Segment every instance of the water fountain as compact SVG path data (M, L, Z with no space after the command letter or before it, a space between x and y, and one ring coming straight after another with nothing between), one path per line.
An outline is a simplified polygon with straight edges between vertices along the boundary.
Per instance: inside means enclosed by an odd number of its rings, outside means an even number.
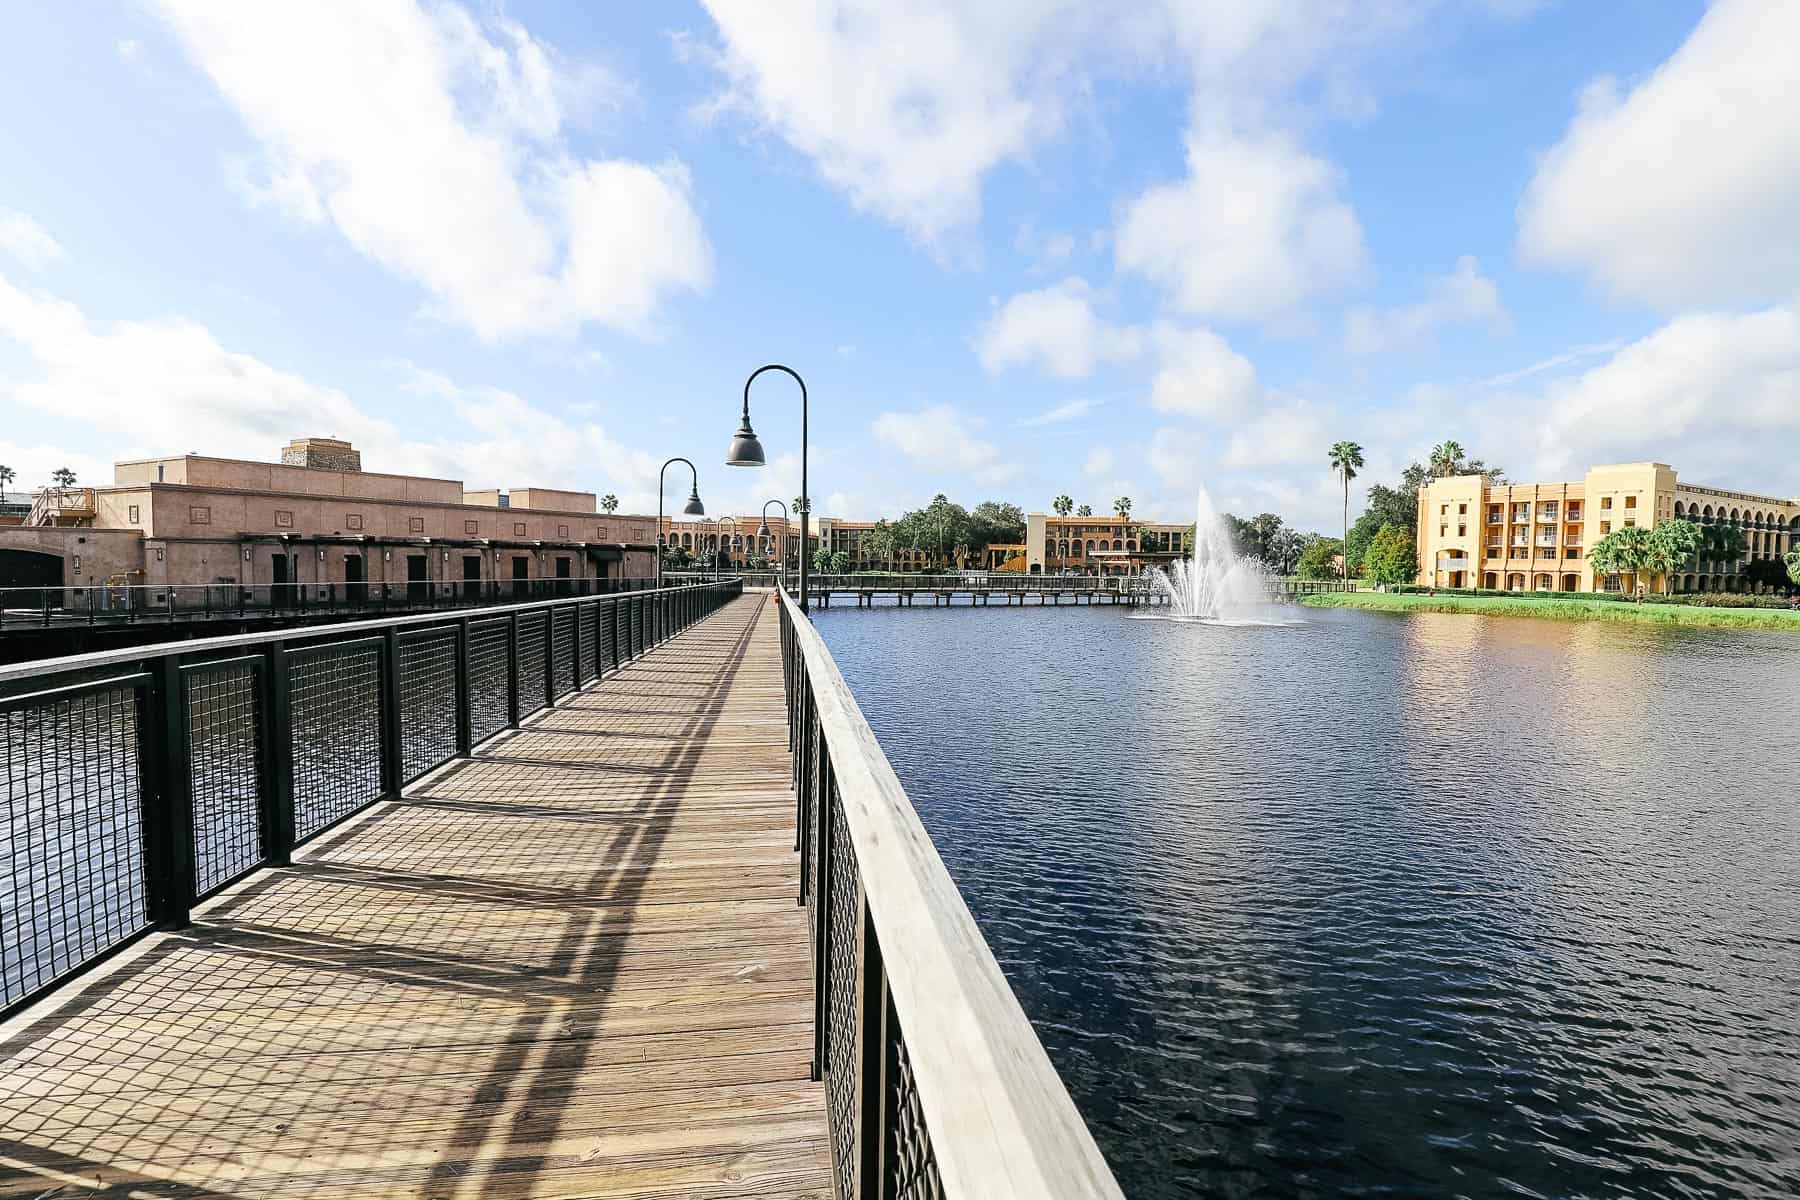
M1229 529L1215 510L1204 486L1198 488L1193 553L1191 559L1173 562L1167 569L1147 568L1146 576L1167 602L1164 606L1151 606L1139 612L1139 616L1230 625L1294 623L1275 605L1270 566L1258 559L1237 554Z

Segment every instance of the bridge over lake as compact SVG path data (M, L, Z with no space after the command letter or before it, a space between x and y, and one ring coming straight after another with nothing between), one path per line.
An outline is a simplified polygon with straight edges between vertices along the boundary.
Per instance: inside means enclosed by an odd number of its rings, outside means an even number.
M1121 1194L818 635L793 606L730 582L144 647L0 669L0 774L8 820L0 921L0 1196L1108 1197Z

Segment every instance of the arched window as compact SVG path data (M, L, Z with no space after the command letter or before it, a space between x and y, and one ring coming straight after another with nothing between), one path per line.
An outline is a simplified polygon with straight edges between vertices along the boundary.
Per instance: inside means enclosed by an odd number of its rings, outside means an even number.
M1111 549L1115 551L1119 551L1123 549L1122 540L1115 538L1112 542Z
M1678 519L1684 519L1684 504L1680 501L1676 501L1674 505L1673 516Z
M1090 539L1085 542L1087 552L1091 554L1094 549L1094 543L1092 539ZM1800 518L1797 518L1797 522L1800 522Z

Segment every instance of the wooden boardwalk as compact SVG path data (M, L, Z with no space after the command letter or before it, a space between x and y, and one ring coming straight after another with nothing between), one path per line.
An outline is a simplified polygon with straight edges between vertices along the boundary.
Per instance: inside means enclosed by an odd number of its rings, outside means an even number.
M823 1085L808 1081L813 996L804 910L795 903L798 872L776 615L768 595L747 595L636 663L302 848L291 868L262 871L195 911L191 929L153 936L0 1030L0 1196L315 1197L829 1197L831 1179Z

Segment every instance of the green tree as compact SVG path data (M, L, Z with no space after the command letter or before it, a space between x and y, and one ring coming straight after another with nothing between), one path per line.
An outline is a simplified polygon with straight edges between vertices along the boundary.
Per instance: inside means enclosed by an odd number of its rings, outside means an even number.
M1615 530L1601 538L1589 549L1588 560L1597 577L1631 575L1637 581L1649 567L1650 545L1649 531L1640 526L1628 526Z
M619 505L619 501L616 495L609 493L600 498L600 505L603 510L609 514L615 512Z
M16 478L16 473L10 466L0 465L0 503L5 501L5 487Z
M864 535L862 543L868 557L880 563L885 567L890 565L896 546L894 527L885 519L879 519L871 530Z
M1743 560L1748 548L1747 539L1742 529L1726 522L1703 526L1702 557L1712 561L1716 567L1729 568Z
M1797 586L1800 586L1800 546L1790 550L1784 558L1784 562L1791 581Z
M969 515L972 545L979 549L994 544L1011 544L1023 542L1026 525L1024 512L1015 504L993 501L980 503Z
M1113 502L1116 515L1121 518L1129 518L1132 506L1131 498L1127 496L1120 496Z
M1646 546L1646 566L1664 576L1665 594L1672 594L1675 574L1696 552L1702 538L1701 527L1684 519L1672 519L1659 522L1650 530Z
M60 487L72 487L76 482L76 473L68 467L60 467L52 472L52 480Z
M1344 538L1339 542L1340 550L1347 545L1349 532L1348 505L1348 486L1350 481L1356 477L1358 470L1365 465L1360 445L1346 439L1333 444L1328 453L1328 458L1333 470L1341 476L1343 488L1343 520ZM1348 557L1346 553L1343 563L1346 581L1348 578Z
M1077 509L1075 515L1079 517L1093 517L1093 512L1091 506L1086 504L1081 504Z
M1306 545L1306 537L1296 530L1284 526L1271 540L1269 561L1274 570L1282 576L1293 574Z
M1364 557L1363 574L1376 584L1393 585L1409 583L1416 579L1418 574L1417 560L1412 531L1390 523L1383 526L1373 539Z
M1341 552L1341 541L1317 534L1309 536L1296 562L1296 571L1302 578L1316 580L1327 580L1336 576L1338 568L1335 560Z
M1787 592L1793 590L1787 562L1770 559L1759 559L1746 564L1741 576L1747 583L1766 586L1772 590Z
M1446 440L1432 449L1429 465L1433 477L1445 477L1463 473L1464 461L1464 451L1460 444L1452 440Z
M687 548L677 545L672 545L665 548L663 552L664 570L677 570L685 568L693 561L693 557Z
M835 551L822 547L815 552L813 564L814 571L823 574L842 574L847 572L850 560L847 552L840 550Z
M1053 509L1059 516L1068 517L1075 504L1069 496L1064 494L1056 496L1052 504Z
M805 504L801 497L797 496L792 499L791 510L797 517L799 513L805 510Z

